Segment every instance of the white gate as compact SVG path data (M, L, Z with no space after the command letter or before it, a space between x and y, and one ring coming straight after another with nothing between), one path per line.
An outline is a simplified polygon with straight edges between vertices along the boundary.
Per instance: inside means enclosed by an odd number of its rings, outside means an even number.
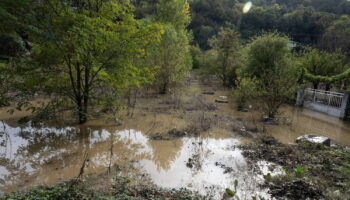
M333 92L322 90L317 90L309 88L306 88L304 92L304 101L308 101L314 103L322 104L328 106L341 109L344 93Z

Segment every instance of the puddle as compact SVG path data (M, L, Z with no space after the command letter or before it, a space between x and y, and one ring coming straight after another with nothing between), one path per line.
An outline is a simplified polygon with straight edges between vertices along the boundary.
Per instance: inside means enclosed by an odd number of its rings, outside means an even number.
M207 137L191 138L187 137L173 140L162 141L158 140L149 140L148 136L139 131L133 130L113 130L113 128L103 129L84 127L68 127L63 129L49 128L36 129L31 127L13 127L5 123L0 124L0 129L6 133L1 136L0 157L0 191L9 192L19 189L23 189L41 184L49 185L76 177L79 173L85 154L89 155L84 171L86 175L105 173L110 166L127 166L131 163L135 168L148 175L156 185L169 188L180 188L184 187L207 196L211 196L216 199L220 199L226 188L234 189L234 181L238 180L237 193L241 200L257 196L269 197L267 191L259 189L258 184L263 181L262 176L255 174L249 170L246 162L239 149L235 148L240 142L233 138L215 138ZM192 164L188 166L189 158ZM268 164L262 164L262 172L263 167Z

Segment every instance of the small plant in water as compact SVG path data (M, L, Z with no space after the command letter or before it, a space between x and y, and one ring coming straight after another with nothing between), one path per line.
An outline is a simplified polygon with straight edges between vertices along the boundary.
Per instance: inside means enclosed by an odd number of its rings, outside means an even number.
M308 169L302 166L298 165L297 165L295 169L294 168L295 176L298 177L302 177L305 173L307 170Z
M282 170L287 176L289 173L288 169L287 169L283 167L282 166Z
M226 188L226 195L231 197L235 195L237 193L228 188Z
M268 174L267 174L263 176L266 181L267 181L271 180L272 176L269 172Z

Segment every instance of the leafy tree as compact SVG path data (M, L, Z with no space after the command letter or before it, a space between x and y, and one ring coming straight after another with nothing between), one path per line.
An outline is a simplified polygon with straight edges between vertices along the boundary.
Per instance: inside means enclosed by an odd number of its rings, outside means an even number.
M1 63L0 61L0 72L1 70L0 77L0 86L1 84L0 91L0 107L9 105L10 99L8 95L8 92L10 92L11 86L11 84L13 80L13 71L10 71L11 68L8 67L6 63Z
M294 95L297 83L297 67L291 52L291 50L288 46L289 38L277 33L267 33L253 39L248 45L247 65L242 76L248 78L254 85L252 94L258 103L258 105L269 118L274 118L278 111L281 105Z
M318 76L333 76L341 73L346 70L345 69L345 59L344 55L340 52L330 53L326 51L322 51L315 49L309 49L304 55L301 60L301 66L308 70L307 71L313 75ZM313 84L314 89L318 89L319 84L321 80L315 79L310 79L310 80ZM326 90L330 90L330 82L326 82Z
M210 41L211 46L218 52L217 63L217 68L215 71L215 75L219 77L221 79L224 86L228 86L234 84L236 75L235 72L235 67L237 67L237 60L235 60L237 56L237 51L239 47L239 41L238 43L239 34L236 32L232 30L228 29L222 29L218 34L217 36L212 38ZM233 80L228 79L230 75Z
M190 0L191 9L192 21L189 27L193 32L194 38L201 48L206 50L210 48L208 40L219 32L221 28L234 28L237 24L240 17L240 13L239 9L236 5L236 1L230 0Z
M164 29L164 33L162 36L160 44L155 46L153 53L152 62L159 67L158 73L156 75L157 84L159 85L161 93L166 93L168 90L170 85L175 82L184 78L191 68L192 63L189 44L190 40L190 33L186 29L186 28L190 21L189 10L189 4L181 0L160 0L157 6L157 14L156 12L155 20L163 25Z
M157 12L155 16L156 21L165 24L171 24L178 31L185 29L189 24L191 20L189 3L187 1L177 0L159 0L159 2L157 5Z
M242 20L241 22L240 29L242 36L242 37L247 39L256 35L260 32L267 31L272 31L277 30L280 24L282 14L282 10L280 6L278 5L273 5L271 6L266 7L254 6L251 10L251 11L246 14L242 16Z
M131 1L135 7L135 14L136 18L140 19L148 17L154 15L156 11L157 0L135 0Z
M37 14L42 17L39 24L40 32L33 37L34 43L34 51L32 56L36 63L37 67L32 68L28 86L32 86L37 84L41 87L35 89L52 94L68 97L74 102L80 123L86 122L89 108L92 104L91 100L100 98L105 94L101 91L105 87L113 85L123 86L126 81L138 81L137 77L144 72L133 64L133 59L141 56L145 54L144 47L153 41L157 41L160 33L159 27L151 25L146 25L137 21L133 18L131 5L126 1L109 0L105 1L93 0L88 3L84 1L58 1L47 1L43 2ZM118 90L121 87L113 87Z
M37 6L38 2L34 0L2 0L0 3L0 59L7 60L10 58L22 56L27 52L30 46L28 42L28 32L35 30L34 25L35 19L33 16L34 8Z
M281 21L280 25L279 30L291 36L293 40L305 44L309 44L316 45L323 32L325 27L328 26L327 22L330 23L329 20L333 20L333 17L324 13L320 13L309 7L301 7L291 12L284 14Z
M319 11L332 13L339 14L349 14L350 12L350 2L346 0L335 0L331 1L323 0L312 0L310 3L315 9Z
M12 34L25 29L29 29L32 24L34 19L32 17L33 8L38 4L35 0L2 0L0 3L0 33L3 34Z
M190 53L189 44L189 40L186 31L177 31L173 26L169 25L164 27L164 33L160 43L155 50L153 54L154 55L153 60L158 67L159 65L159 69L156 75L156 82L160 88L160 93L167 93L171 84L184 78L190 70L192 65L192 61Z
M203 52L202 51L198 45L194 46L194 45L190 47L190 52L192 57L193 63L192 62L193 67L191 68L196 69L197 69L201 67L201 64Z
M350 17L345 15L341 17L340 18L340 19L333 21L331 25L327 28L322 36L321 43L321 47L327 50L332 51L336 51L337 49L341 49L342 51L347 53L347 57L350 58L350 40L349 42L350 34Z
M209 77L216 76L218 73L218 62L217 64L218 58L218 51L214 49L209 49L211 50L204 51L201 57L200 58L199 66L200 66L199 70L201 74L205 77Z

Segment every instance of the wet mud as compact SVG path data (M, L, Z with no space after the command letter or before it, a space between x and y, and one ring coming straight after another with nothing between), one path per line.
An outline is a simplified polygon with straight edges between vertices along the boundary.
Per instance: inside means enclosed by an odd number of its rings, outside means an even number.
M322 144L303 143L297 144L283 144L270 136L262 136L252 144L241 146L243 154L247 159L250 166L253 168L259 160L265 160L283 167L284 175L273 177L265 176L265 180L264 187L269 188L269 192L272 197L279 199L331 199L348 199L350 196L350 166L350 152L349 148L342 146L337 146L329 147Z

